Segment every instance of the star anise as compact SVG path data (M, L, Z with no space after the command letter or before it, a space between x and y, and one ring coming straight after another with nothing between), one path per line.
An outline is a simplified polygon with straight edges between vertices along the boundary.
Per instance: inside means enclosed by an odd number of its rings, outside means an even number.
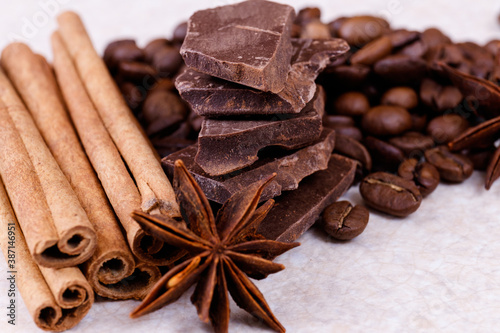
M140 305L131 313L131 317L138 317L158 309L175 301L188 289L197 282L191 301L196 306L199 317L206 323L210 320L215 332L227 332L230 312L228 294L228 290L238 306L262 320L274 330L284 332L284 328L273 314L262 294L246 275L258 279L281 270L285 267L270 260L275 257L300 244L298 243L285 243L265 239L256 233L258 226L274 204L272 198L257 208L258 202L264 188L276 175L257 182L235 194L225 202L215 219L208 201L201 189L179 159L175 163L174 178L174 187L183 217L188 226L163 216L154 216L137 211L133 213L134 219L149 233L169 244L188 251L191 257L168 271L156 284Z

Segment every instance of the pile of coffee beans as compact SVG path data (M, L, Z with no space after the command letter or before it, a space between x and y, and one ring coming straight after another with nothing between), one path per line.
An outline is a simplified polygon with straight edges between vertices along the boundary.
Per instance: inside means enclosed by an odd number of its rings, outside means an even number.
M104 53L104 60L110 72L117 83L127 103L139 121L158 153L163 157L188 146L195 142L201 126L201 118L194 114L179 96L174 86L174 77L182 70L184 63L179 51L186 33L187 25L184 21L175 28L171 39L159 38L151 41L143 48L138 47L135 41L130 39L114 41L108 45Z
M358 161L357 180L360 184L360 192L367 205L384 213L404 217L416 211L424 198L434 191L440 182L459 183L470 177L474 169L485 170L495 157L495 141L498 131L483 140L458 151L451 149L450 143L475 126L500 114L500 109L494 110L493 101L500 99L500 89L495 90L500 84L500 40L493 40L482 46L472 42L455 43L439 29L430 28L421 32L402 29L392 29L386 20L372 16L340 17L329 23L322 22L320 8L309 7L298 11L292 30L293 37L319 39L344 38L352 48L347 54L339 58L320 75L316 82L325 88L327 103L323 125L336 131L335 152ZM161 156L166 156L195 142L201 121L178 96L173 83L174 76L183 70L183 62L178 51L186 32L186 23L176 27L172 39L156 39L141 49L131 39L114 42L107 47L104 58L132 110ZM362 232L368 221L368 214L363 207L341 202L332 205L324 211L322 222L326 231L334 237L343 240L354 238ZM481 87L488 87L490 101L470 94L465 87L471 80Z

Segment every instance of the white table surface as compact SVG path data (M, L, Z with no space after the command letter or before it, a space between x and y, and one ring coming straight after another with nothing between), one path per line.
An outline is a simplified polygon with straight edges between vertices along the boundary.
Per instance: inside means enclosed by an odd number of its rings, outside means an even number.
M469 180L459 185L440 185L436 191L424 200L419 210L403 220L372 212L365 232L353 241L341 243L330 239L319 228L313 228L300 238L301 246L288 252L276 260L286 266L285 270L256 283L265 296L275 314L289 332L491 332L500 330L500 183L496 183L489 192L483 189L484 173L475 172ZM0 0L0 49L13 38L20 38L37 51L51 58L49 36L55 28L55 13L70 8L81 14L97 49L102 52L107 42L126 37L135 38L140 46L157 37L170 37L173 28L195 10L235 2L222 0L212 1L122 1L32 0L14 1ZM310 0L287 2L299 9L309 4L322 7L324 22L338 16L369 13L385 16L394 27L421 29L431 26L439 27L457 41L472 40L481 43L500 36L500 24L496 21L500 10L500 1L395 0L371 1ZM189 302L189 292L177 302L152 314L135 320L129 319L128 314L138 305L137 301L99 301L71 332L131 332L135 331L164 332L211 332L211 327L199 321L194 307ZM6 263L0 259L0 332L41 332L33 323L21 298L17 298L17 326L7 325L6 308L8 301ZM232 302L230 332L270 332ZM363 202L356 187L344 196L355 204Z

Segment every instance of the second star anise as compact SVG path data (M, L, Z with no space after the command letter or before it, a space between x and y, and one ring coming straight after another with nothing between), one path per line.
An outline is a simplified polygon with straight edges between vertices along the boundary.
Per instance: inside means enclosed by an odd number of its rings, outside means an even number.
M188 289L197 282L191 301L196 306L200 319L207 323L210 319L215 332L227 332L230 312L229 306L228 291L238 306L262 320L274 330L284 332L284 328L273 314L262 294L247 276L258 279L284 269L283 265L271 262L271 259L299 245L299 243L285 243L265 239L256 233L257 228L274 204L272 198L257 208L260 197L264 188L275 176L269 177L253 184L232 196L222 207L215 219L208 201L201 189L179 159L175 162L174 187L183 217L188 226L163 216L155 216L136 211L133 215L134 219L149 233L169 244L188 251L192 256L168 271L156 284L140 305L131 313L131 317L138 317L158 309L175 301Z

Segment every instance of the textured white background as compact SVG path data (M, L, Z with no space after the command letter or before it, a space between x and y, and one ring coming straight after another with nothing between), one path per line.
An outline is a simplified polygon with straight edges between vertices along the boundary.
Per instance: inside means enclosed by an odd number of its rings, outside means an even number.
M290 332L498 332L500 325L500 205L500 183L496 183L488 193L483 187L484 173L475 172L471 179L460 185L442 185L424 201L420 209L408 218L400 219L372 212L366 231L354 241L344 243L333 241L315 227L300 238L301 246L279 257L277 261L286 265L287 269L264 280L256 282L276 315ZM169 37L173 28L195 10L235 2L222 0L204 1L121 1L33 0L14 1L0 0L0 49L13 38L21 38L36 51L50 57L49 37L55 26L54 13L66 8L75 10L82 15L97 49L101 52L109 41L125 37L135 38L141 46L155 37ZM497 0L464 1L431 0L331 1L288 1L298 9L308 4L322 7L325 22L339 15L374 13L386 17L394 27L421 29L432 26L440 27L456 41L471 40L483 43L493 38L500 38L500 26L497 21L500 5ZM128 313L139 303L135 301L108 302L103 300L95 304L87 316L71 332L127 332L131 331L168 332L211 332L210 327L200 322L188 294L176 303L145 317L135 320L128 319ZM16 328L8 325L6 315L7 297L6 264L0 259L0 332L38 332L19 296ZM230 332L270 331L232 303ZM353 187L345 197L355 203L363 202L357 190Z

